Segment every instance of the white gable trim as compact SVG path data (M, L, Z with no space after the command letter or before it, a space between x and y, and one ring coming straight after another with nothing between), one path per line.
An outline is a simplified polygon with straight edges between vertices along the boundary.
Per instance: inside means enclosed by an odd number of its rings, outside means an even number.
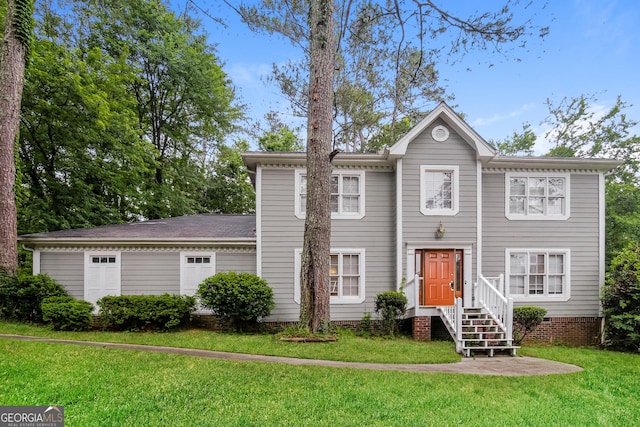
M496 153L495 149L478 134L459 116L445 103L443 101L421 121L415 126L401 139L389 148L388 154L392 157L399 157L404 156L409 144L429 126L434 123L436 119L441 118L475 149L479 157L494 157Z

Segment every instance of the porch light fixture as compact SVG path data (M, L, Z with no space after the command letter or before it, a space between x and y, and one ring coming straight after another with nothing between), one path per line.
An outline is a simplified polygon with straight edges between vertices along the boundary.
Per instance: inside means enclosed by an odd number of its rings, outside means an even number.
M442 239L444 236L446 230L441 222L436 230L435 235L435 237L438 239Z

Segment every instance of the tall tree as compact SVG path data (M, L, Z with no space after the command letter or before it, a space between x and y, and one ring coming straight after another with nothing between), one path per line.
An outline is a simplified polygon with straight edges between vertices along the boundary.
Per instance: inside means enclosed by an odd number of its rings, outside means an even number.
M195 203L202 191L204 168L211 150L234 128L234 123L242 114L240 107L234 104L234 92L225 73L219 65L213 49L206 41L206 36L198 32L199 22L187 17L177 17L159 0L142 1L136 0L85 0L86 4L79 2L78 13L86 24L87 37L85 44L89 47L99 47L115 58L122 58L135 70L136 76L129 89L136 96L138 122L144 138L152 143L157 150L154 182L149 185L150 197L144 216L151 218L181 215L202 210L202 206Z
M6 7L1 10L0 15L4 14L2 33L2 40L0 46L0 268L14 274L18 268L17 245L17 214L15 193L14 189L16 172L15 161L15 144L19 129L19 118L23 87L25 64L33 29L33 0L6 0Z
M28 233L111 224L138 218L143 214L141 206L147 197L141 186L154 164L154 148L141 138L134 109L135 99L126 87L135 77L131 69L121 61L117 61L95 48L85 51L71 47L62 29L50 23L54 17L46 15L38 26L37 38L32 45L31 56L26 72L19 147L19 156L23 193L23 199L19 210L19 233Z
M331 193L330 182L331 178L333 99L333 87L335 64L335 41L333 0L310 1L308 19L310 56L307 131L307 189L306 212L303 248L301 264L301 281L300 325L315 333L330 330L330 284L329 277L330 255L331 216L330 197Z
M509 6L518 2L509 2L496 12L479 13L461 18L439 7L432 1L354 1L348 0L280 1L263 0L259 6L242 6L236 9L252 29L285 36L306 53L306 67L289 66L290 72L274 71L284 93L290 96L293 107L307 116L307 201L301 277L301 296L300 323L314 332L329 327L329 288L330 228L331 220L329 184L331 173L332 126L335 100L334 87L335 70L353 64L354 82L349 77L345 82L353 83L351 92L358 97L345 96L346 104L335 108L343 116L365 112L373 105L376 111L388 111L391 119L390 140L395 138L395 121L407 116L410 107L416 107L415 90L430 99L443 92L438 88L435 68L441 48L428 46L429 42L438 39L449 30L457 31L449 51L451 55L474 49L501 51L503 46L510 45L528 35L535 29L527 19L521 24L514 23L514 14ZM375 122L375 117L365 117L359 126L354 126L344 134L361 135L363 129ZM376 79L365 79L367 67L373 71L376 58L380 58L381 70L369 73ZM351 50L343 48L346 39L352 40ZM547 34L548 27L538 29L541 37ZM385 88L381 96L376 94L375 88ZM299 76L308 76L307 85L297 83L305 80ZM354 53L356 60L346 59L349 53ZM338 25L334 27L334 14L338 16ZM376 46L387 51L376 51ZM350 124L355 120L344 120Z

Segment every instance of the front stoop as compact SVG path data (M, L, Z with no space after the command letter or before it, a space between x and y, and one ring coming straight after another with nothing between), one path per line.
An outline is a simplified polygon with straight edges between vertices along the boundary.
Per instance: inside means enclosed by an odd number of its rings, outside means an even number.
M470 357L479 352L486 353L489 357L493 357L496 352L508 352L514 357L519 346L514 346L512 340L506 338L506 333L499 325L484 309L478 308L464 308L462 315L462 329L460 332L460 337L462 345L462 352L465 357Z

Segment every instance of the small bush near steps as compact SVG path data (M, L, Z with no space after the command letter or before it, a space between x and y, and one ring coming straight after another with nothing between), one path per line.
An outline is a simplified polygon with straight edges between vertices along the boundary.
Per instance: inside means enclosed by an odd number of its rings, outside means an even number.
M82 331L89 330L92 324L93 318L92 314L94 307L91 303L68 296L59 296L57 297L50 297L43 300L41 305L43 321L48 323L52 326L54 330L75 331Z
M407 299L404 293L396 291L389 291L378 294L375 301L375 311L381 315L382 321L383 332L392 335L399 333L399 322L406 312Z
M536 329L542 322L547 312L547 310L543 308L535 306L522 306L513 308L514 334L514 341L515 345L520 345L527 335Z
M217 274L204 280L200 285L197 294L201 303L204 307L212 310L215 315L227 321L239 332L248 326L257 323L260 319L269 315L274 306L273 292L265 280L254 274L246 273L226 272Z

